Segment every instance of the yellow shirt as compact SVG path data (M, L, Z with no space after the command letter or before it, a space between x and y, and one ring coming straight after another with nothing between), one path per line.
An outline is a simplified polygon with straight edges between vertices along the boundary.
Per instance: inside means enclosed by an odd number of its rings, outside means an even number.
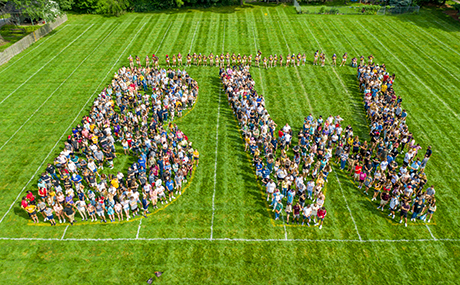
M194 152L193 150L193 155L195 158L199 158L199 153L196 149Z

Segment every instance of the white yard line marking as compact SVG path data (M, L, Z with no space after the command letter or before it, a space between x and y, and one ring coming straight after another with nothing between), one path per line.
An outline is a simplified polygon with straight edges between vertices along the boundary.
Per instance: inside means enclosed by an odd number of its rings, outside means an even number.
M2 73L11 67L23 58L39 47L53 37L58 33L68 26L70 26L71 25L66 25L61 28L63 29L58 30L52 35L48 37L44 40L38 45L25 54L21 57L9 65L4 69L0 71L0 75Z
M155 54L158 53L159 50L169 30L172 25L173 22L171 22L162 39L155 53Z
M352 220L357 234L360 241L362 241L362 239L360 235L358 230L357 225L354 219L350 208L349 207L348 203L343 191L340 180L339 179L336 171L334 168L334 173L339 184L339 187L341 191L341 193L346 204L346 206L349 212L350 216Z
M145 22L143 25L134 36L129 43L109 70L105 76L96 88L94 92L88 97L88 99L82 107L79 112L63 133L59 139L58 139L53 147L44 159L35 172L26 184L19 193L18 195L0 221L1 224L5 218L17 201L23 192L30 183L52 153L56 147L62 139L67 133L69 129L73 126L74 122L78 119L81 113L97 91L112 70L118 62L123 54L132 43L133 41L146 24Z
M431 230L428 225L429 224L425 224L425 225L429 232L434 241L436 241L437 240L431 231Z
M229 238L216 238L211 241L236 242L300 242L323 243L323 242L330 243L393 243L434 242L460 242L460 239L456 238L435 239L397 239L393 240L389 239L373 239L367 240L345 239L251 239ZM210 238L96 238L67 238L63 239L55 238L18 238L0 237L0 241L66 241L87 242L91 241L98 242L135 241L210 241Z
M64 81L49 95L46 99L32 114L13 134L0 148L1 151L11 140L27 123L42 107L60 88L76 71L99 47L107 38L107 37L111 35L114 30L119 27L114 27L116 28L112 29L108 35L89 53L87 57L80 62L80 63Z
M294 66L296 75L302 88L304 92L305 97L308 103L310 111L311 112L313 111L310 100L309 100L308 96L309 96L306 90L299 73L297 67L298 66ZM283 31L281 26L280 21L277 21L281 32L287 48L290 55L291 53L291 51L285 36L284 31Z
M143 218L141 218L139 224L136 236L136 239L139 239L139 235L142 223Z
M67 227L66 227L60 240L63 240L67 231L67 230L69 226L68 224Z
M40 71L45 67L59 55L77 40L88 30L95 24L93 24L90 26L64 48L57 54L47 62L39 69L33 74L25 81L21 84L14 90L5 98L1 101L0 100L0 105L6 100L20 88L25 84Z
M215 200L217 172L217 168L218 150L218 132L219 128L220 108L220 103L221 91L219 88L218 107L217 117L216 136L215 159L214 179L212 203L212 214L211 227L211 231L210 240L213 240L213 226L215 210Z
M188 53L190 54L190 53L192 49L196 33L199 26L200 21L198 21L196 25L196 28L192 38L191 45Z
M397 60L411 75L418 81L436 98L457 118L458 116L453 109L451 109L447 103L443 100L435 93L432 90L429 86L428 86L415 74L395 55L373 34L368 30L358 21L356 21L367 33L367 34L372 36L383 48Z

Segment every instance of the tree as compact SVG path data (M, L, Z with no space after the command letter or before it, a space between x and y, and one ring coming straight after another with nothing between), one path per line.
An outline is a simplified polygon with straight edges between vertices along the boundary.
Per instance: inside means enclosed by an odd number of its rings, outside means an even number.
M123 14L128 6L129 6L129 1L127 0L100 0L99 2L99 6L96 12L102 14L119 16Z

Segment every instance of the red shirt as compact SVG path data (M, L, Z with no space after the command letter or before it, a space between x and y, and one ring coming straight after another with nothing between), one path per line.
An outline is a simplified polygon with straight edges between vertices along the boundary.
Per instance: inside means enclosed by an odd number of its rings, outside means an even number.
M280 139L284 134L282 130L279 130L278 135Z
M29 201L33 202L35 199L34 195L32 193L28 193L26 196L26 197Z
M325 210L319 209L317 213L317 216L322 219L323 218L326 216L327 211Z
M42 197L47 196L47 192L46 188L39 188L38 192L39 196L40 196Z
M24 208L25 208L29 205L28 204L26 200L22 200L21 202L21 206Z
M360 174L362 170L362 166L357 165L355 168L355 172L356 174Z

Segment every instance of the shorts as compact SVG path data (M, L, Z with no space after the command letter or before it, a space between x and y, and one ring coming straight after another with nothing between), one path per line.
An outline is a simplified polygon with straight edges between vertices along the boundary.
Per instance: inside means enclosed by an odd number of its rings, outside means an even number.
M160 199L161 197L165 198L165 196L164 192L160 194L159 195Z
M311 216L312 215L307 216L303 215L303 218L304 220L308 218L309 220Z
M354 177L355 179L359 179L359 174L356 174L355 172Z
M294 214L294 218L299 218L300 216L300 214Z
M97 215L101 217L104 216L104 211L99 212L98 210Z
M318 221L324 221L324 217L322 218L321 219L318 215Z
M131 211L137 211L138 207L136 205L135 207L131 207Z
M48 218L46 219L51 220L55 218L53 217L55 216L51 215L46 217Z
M380 193L382 191L375 189L374 188L374 193Z
M397 210L397 206L394 208L390 208L391 213L392 212L396 212Z
M148 210L148 205L144 205L146 206L143 206L143 208L145 211Z
M435 212L428 209L427 213L429 214L433 214Z
M380 205L385 205L390 201L386 200L388 201L382 200L381 199Z
M34 212L30 213L28 213L30 217L34 216L35 215L36 217L37 213L35 210Z
M409 213L402 211L401 210L400 216L406 218L407 218L407 214Z
M89 212L89 216L90 214L91 216L95 214L95 211L91 211L93 212Z

